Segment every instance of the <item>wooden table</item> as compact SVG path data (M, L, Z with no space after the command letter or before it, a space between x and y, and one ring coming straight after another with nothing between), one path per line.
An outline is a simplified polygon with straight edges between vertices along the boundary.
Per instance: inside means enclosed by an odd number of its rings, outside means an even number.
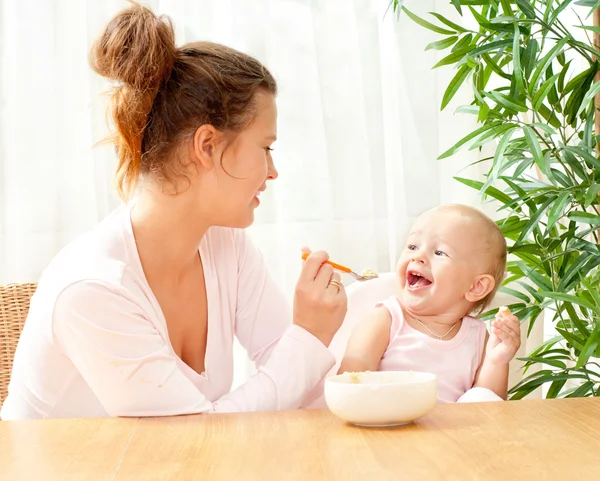
M365 429L346 425L326 411L311 411L197 416L149 419L103 419L0 422L0 479L4 481L103 480L222 480L226 481L349 480L467 480L600 480L600 398L547 401L528 401L438 406L432 413L413 425L390 429Z

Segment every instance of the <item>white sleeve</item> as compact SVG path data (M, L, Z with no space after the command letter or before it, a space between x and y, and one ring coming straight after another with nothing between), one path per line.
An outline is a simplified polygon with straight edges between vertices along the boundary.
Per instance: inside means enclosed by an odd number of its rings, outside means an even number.
M324 344L307 331L294 325L292 309L279 286L271 274L260 252L253 244L244 231L237 231L236 246L238 261L238 302L236 312L236 336L260 371L273 379L278 401L277 409L295 409L300 407L305 399L324 378L335 363L335 357ZM303 348L291 350L290 342L292 338L302 343Z

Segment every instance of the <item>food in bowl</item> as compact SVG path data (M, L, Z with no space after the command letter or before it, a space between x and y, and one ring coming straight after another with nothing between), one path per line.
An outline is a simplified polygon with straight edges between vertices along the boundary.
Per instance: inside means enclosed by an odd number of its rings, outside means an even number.
M372 427L395 426L410 423L428 414L435 406L437 402L437 379L435 375L430 373L411 371L394 371L372 372L367 371L356 373L346 373L326 379L324 393L327 406L333 414L346 421L355 425Z

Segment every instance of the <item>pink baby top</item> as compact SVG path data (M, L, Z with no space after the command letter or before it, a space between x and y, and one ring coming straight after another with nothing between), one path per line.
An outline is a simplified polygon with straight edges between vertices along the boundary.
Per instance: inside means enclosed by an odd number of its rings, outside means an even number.
M455 337L448 341L435 339L413 328L406 323L397 298L391 297L380 304L389 310L392 318L389 344L380 362L379 370L383 371L402 370L423 371L436 374L438 379L438 403L452 403L458 401L463 394L473 387L475 376L482 359L484 344L487 330L483 321L470 317L464 317L460 328Z

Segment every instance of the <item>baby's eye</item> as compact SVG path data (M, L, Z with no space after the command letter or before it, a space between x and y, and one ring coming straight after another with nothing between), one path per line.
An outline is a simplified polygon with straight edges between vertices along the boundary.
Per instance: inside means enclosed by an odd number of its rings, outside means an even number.
M274 149L270 147L265 147L265 151L270 152L272 152Z
M443 251L437 250L436 252L435 250L435 255L438 256L446 256L447 258L447 253L446 255Z
M413 245L414 244L409 244L408 246L408 250L409 250L413 251L417 249L417 246Z

